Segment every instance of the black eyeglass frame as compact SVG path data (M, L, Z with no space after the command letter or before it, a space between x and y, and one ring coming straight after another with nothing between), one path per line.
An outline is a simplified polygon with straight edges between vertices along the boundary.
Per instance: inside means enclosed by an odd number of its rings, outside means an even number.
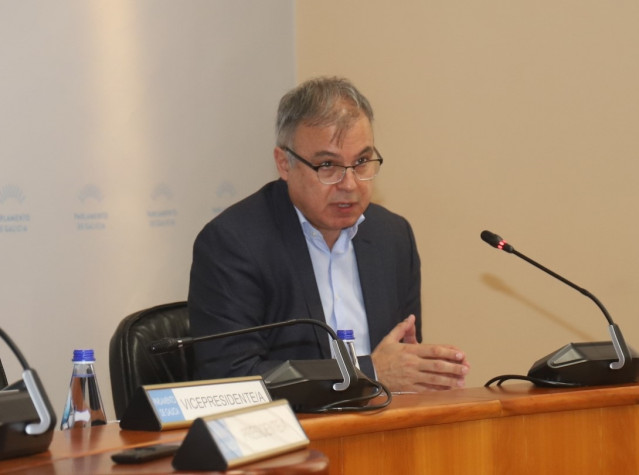
M356 167L373 162L379 162L380 169L383 162L383 158L377 149L373 147L374 152L378 158L369 160L355 165L345 166L344 165L332 164L331 166L340 168L343 170L341 178L337 181L330 183L324 183L319 176L319 170L323 168L323 165L314 165L309 161L305 159L288 147L280 147L286 152L291 154L296 159L315 171L321 183L329 185L340 183L345 177L347 169L352 168L357 179L361 181L370 181L374 179L379 172L379 168L376 174L369 178L360 178L356 171Z

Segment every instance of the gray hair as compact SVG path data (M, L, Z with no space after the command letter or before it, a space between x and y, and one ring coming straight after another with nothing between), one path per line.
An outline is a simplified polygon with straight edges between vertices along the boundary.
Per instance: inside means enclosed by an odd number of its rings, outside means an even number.
M278 147L290 147L297 127L301 124L322 127L336 125L335 139L339 139L344 134L363 113L373 123L373 110L368 100L355 87L351 82L345 79L334 77L330 78L321 77L308 80L290 91L282 97L278 108L276 124L276 142Z

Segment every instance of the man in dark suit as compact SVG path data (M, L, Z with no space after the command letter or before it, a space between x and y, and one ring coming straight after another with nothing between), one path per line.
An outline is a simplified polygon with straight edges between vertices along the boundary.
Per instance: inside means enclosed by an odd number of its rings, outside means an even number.
M411 227L405 219L371 202L374 178L384 162L374 145L372 126L373 112L366 98L348 81L337 78L317 78L298 86L283 97L278 110L277 143L273 156L281 179L265 185L262 189L224 211L204 227L195 242L189 297L192 336L206 335L297 318L310 318L324 321L335 329L354 329L361 369L394 391L416 391L462 387L469 367L463 352L450 345L421 344L420 261ZM263 374L285 360L330 358L328 334L314 325L293 325L195 345L198 378L216 378Z

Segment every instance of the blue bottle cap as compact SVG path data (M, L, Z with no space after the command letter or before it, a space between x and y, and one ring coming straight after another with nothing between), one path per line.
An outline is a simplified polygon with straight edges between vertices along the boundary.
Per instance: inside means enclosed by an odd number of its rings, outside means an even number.
M353 330L338 330L337 333L338 338L342 340L353 340L355 339Z
M73 357L72 362L85 362L90 363L95 362L94 351L93 349L87 349L83 350L73 350Z

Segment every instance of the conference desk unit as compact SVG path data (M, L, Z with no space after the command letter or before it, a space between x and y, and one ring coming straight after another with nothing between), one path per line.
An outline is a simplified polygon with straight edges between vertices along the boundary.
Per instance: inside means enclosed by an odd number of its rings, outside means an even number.
M322 463L329 459L329 474L505 474L639 474L639 385L568 389L537 388L527 383L508 383L501 387L464 389L422 394L397 394L388 408L383 411L324 415L299 415L301 424L311 442L309 448L289 455L297 458L302 473L326 473ZM100 427L55 432L49 452L0 462L0 472L21 474L82 473L172 473L171 457L137 466L112 464L110 455L122 449L158 443L180 443L186 434L186 429L160 432L123 431L116 423ZM231 473L297 473L291 470L248 469Z

